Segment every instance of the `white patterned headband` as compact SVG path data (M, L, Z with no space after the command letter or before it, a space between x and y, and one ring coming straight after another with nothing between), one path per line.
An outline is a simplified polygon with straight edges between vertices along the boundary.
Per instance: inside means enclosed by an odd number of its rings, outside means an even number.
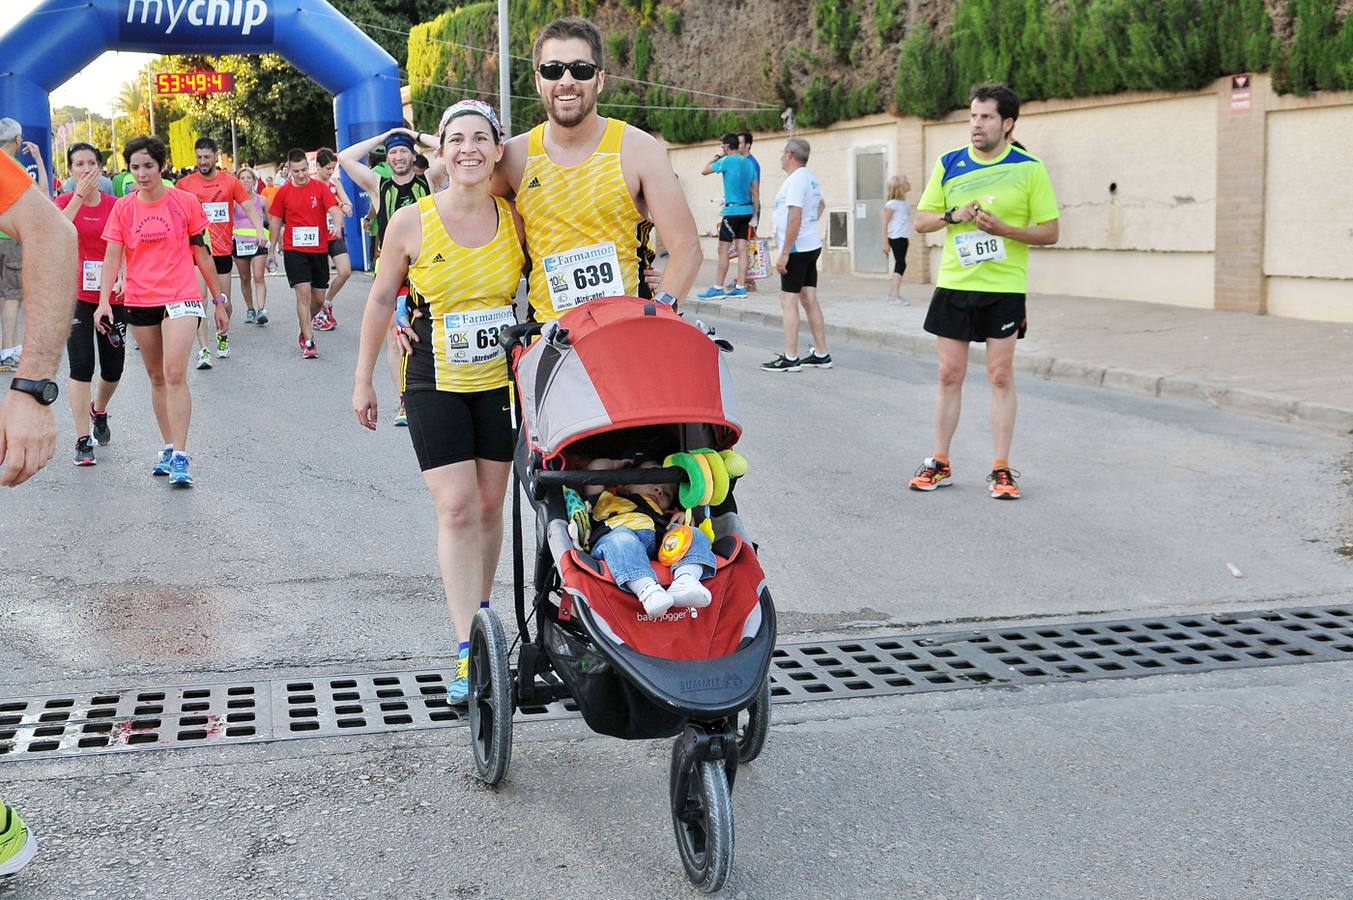
M502 130L496 113L491 106L477 99L468 99L459 101L446 109L441 118L438 128L439 141L444 142L444 130L451 121L461 116L470 114L481 116L489 122L495 142L500 142Z

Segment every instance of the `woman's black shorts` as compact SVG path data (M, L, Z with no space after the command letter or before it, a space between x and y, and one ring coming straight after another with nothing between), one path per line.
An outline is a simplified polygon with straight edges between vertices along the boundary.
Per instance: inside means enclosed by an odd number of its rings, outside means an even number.
M410 434L422 471L474 459L507 462L513 460L514 440L508 387L484 391L461 393L431 389L406 391L404 399Z
M336 238L328 240L327 251L327 255L331 258L346 254L349 252L345 239L341 238Z
M1025 294L956 290L936 287L923 327L925 331L941 337L970 342L984 342L989 338L1024 337L1027 329Z
M909 245L909 239L904 237L902 238L889 238L888 242L890 246L894 264L894 273L898 275L904 275L906 268L906 257Z
M158 306L126 306L126 320L128 325L141 327L152 326L159 326L167 317L167 310L165 305ZM203 318L206 318L210 304L202 302Z

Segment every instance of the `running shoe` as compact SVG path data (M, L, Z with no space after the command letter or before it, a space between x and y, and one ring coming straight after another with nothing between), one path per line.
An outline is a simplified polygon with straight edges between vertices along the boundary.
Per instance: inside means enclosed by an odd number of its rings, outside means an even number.
M0 355L0 371L13 371L18 368L19 357L16 355Z
M172 457L170 465L169 484L175 487L192 487L194 482L189 470L191 458L187 453L175 452Z
M397 427L408 427L408 418L403 400L402 398L393 424Z
M302 357L305 359L313 359L318 357L318 351L315 342L313 340L302 343Z
M171 464L173 456L173 449L169 446L160 451L155 465L152 470L152 475L157 476L169 476L171 469Z
M312 326L315 330L324 331L330 331L333 327L330 323L324 307L312 318Z
M19 872L37 853L37 840L18 814L17 810L0 803L0 809L3 813L0 817L0 878L5 878Z
M468 682L469 652L468 648L459 651L457 659L456 673L454 678L449 681L447 688L447 702L454 705L466 704L468 696Z
M721 299L727 296L727 293L722 286L713 286L701 292L697 295L698 299L706 300Z
M990 496L996 499L1011 500L1020 498L1020 491L1014 478L1019 477L1019 473L1007 467L998 467L993 470L987 479L990 486Z
M101 413L97 412L91 402L90 411L90 417L94 441L100 446L108 446L111 441L111 432L108 422L108 413L105 411Z
M197 369L202 370L211 369L212 367L210 352L207 347L202 347L199 351L196 366Z
M216 354L218 358L229 358L230 354L230 347L227 335L219 332L216 335L217 347Z
M926 458L909 482L910 489L918 491L932 491L939 487L950 485L952 478L952 471L949 462L942 463L933 458Z
M262 308L257 311L256 324L263 325L268 322L268 314L266 308Z
M77 438L74 464L77 466L91 466L96 465L96 461L93 450L94 445L92 438L88 436Z
M254 309L248 309L246 313L245 324L257 324L258 311Z
M788 358L781 353L773 360L761 364L761 369L770 372L797 372L801 371L801 360L797 358Z
M832 368L832 360L830 354L817 354L815 347L810 347L808 352L801 360L801 365L818 368Z
M334 306L330 303L326 302L322 307L322 311L325 315L329 326L328 330L332 330L336 327L337 321L334 312Z
M736 285L726 291L726 296L730 297L743 298L747 297L748 291L746 287Z

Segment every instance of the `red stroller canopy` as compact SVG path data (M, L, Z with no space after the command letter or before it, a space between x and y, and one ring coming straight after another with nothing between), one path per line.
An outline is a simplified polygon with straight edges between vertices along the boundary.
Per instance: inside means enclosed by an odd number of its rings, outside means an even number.
M741 429L734 410L730 374L714 341L665 304L631 297L610 297L594 300L563 315L558 325L567 331L567 345L540 339L521 355L517 363L516 382L530 445L548 460L585 437L622 428L669 424L707 424L714 430L714 449L727 449L737 442Z

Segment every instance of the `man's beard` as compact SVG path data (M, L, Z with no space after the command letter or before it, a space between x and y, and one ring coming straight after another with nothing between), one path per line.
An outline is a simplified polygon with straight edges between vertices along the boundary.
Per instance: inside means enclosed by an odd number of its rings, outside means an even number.
M579 104L576 112L566 118L559 115L552 95L547 101L546 105L547 113L551 121L563 127L572 127L578 125L594 112L596 105L595 95L590 97L583 91L579 89Z

